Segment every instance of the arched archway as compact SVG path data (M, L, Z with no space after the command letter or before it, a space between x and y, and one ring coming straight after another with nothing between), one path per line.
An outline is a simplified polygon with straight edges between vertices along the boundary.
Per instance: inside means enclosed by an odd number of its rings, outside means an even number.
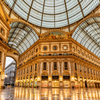
M35 29L33 25L21 19L14 19L9 23L13 24L12 23L18 22L26 24L26 25L31 27L37 34L39 37L40 35L40 33Z
M78 26L74 29L72 36L73 40L74 39L82 45L93 53L97 56L100 57L100 47L99 49L100 46L100 42L99 44L100 40L100 33L99 35L100 28L100 24L99 26L100 22L100 14L94 14L90 16L89 16L83 20L79 23L78 22Z
M18 55L11 54L7 53L7 57L10 57L16 61L17 66L15 67L17 67L19 63L18 62Z
M22 20L22 22L18 20L18 22L14 21L16 22L11 23L11 28L8 39L8 45L19 53L20 56L23 52L24 52L30 47L38 40L39 40L39 37L34 29L29 26L27 22L23 22Z
M80 24L81 24L85 21L90 18L96 17L100 17L100 13L94 13L90 15L81 20L74 28L71 32L71 35L73 35L73 34Z
M10 85L10 86L14 86L15 85L16 71L17 64L16 60L10 57L6 57L6 63L5 68L5 72L6 78L5 76L4 82L5 86Z

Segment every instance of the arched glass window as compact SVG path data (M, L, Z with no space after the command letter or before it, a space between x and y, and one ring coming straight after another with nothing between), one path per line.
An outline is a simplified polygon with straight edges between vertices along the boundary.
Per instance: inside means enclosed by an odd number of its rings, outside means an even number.
M19 53L20 54L21 54L25 51L39 39L36 33L32 28L27 25L23 23L17 22L15 22L11 24L11 28L10 33L8 39L8 45L12 48L16 49Z

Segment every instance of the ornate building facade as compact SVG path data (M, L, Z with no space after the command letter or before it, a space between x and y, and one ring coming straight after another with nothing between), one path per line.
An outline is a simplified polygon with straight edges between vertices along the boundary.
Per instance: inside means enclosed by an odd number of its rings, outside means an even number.
M42 87L96 87L94 86L100 82L100 59L100 58L95 55L88 50L80 44L73 39L62 33L58 32L52 32L49 34L47 34L42 38L36 42L26 51L20 56L19 61L19 66L17 67L16 80L16 86L31 87L39 86Z

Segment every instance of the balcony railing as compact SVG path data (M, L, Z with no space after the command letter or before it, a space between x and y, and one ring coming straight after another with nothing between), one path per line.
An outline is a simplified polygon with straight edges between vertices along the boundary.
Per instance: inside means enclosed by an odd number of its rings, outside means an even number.
M60 54L56 54L56 56L67 56L71 56L71 55L81 59L89 63L91 63L91 64L96 66L100 68L100 66L97 65L91 62L90 62L87 60L81 57L71 53L68 53L64 54L60 55L62 54L58 55ZM31 60L36 58L37 57L50 56L55 56L54 54L50 54L44 55L38 54L40 55L37 55L28 60L22 64L21 64L17 67L21 67L19 66L23 65L28 62L31 61Z

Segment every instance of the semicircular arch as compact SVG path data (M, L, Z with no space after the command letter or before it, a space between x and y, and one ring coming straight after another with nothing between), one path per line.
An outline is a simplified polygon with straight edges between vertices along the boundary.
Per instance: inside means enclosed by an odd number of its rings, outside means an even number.
M9 23L13 24L11 23L20 22L26 24L26 25L31 27L36 33L38 36L38 38L41 34L35 29L33 25L21 19L14 19Z
M100 17L100 13L94 13L90 15L83 19L78 23L77 24L71 32L71 34L72 36L74 32L78 27L78 26L88 19L91 18L96 17Z
M72 38L74 39L86 48L96 55L96 56L100 57L100 55L99 51L100 53L100 42L99 44L100 38L100 14L92 14L92 15L84 19L79 23L78 24L75 28L72 34ZM99 53L99 55L97 55L98 53Z
M11 24L11 28L10 33L8 39L8 43L11 48L13 48L19 52L19 54L21 54L25 51L38 40L39 40L39 38L35 31L28 25L24 23L19 22L15 22Z

